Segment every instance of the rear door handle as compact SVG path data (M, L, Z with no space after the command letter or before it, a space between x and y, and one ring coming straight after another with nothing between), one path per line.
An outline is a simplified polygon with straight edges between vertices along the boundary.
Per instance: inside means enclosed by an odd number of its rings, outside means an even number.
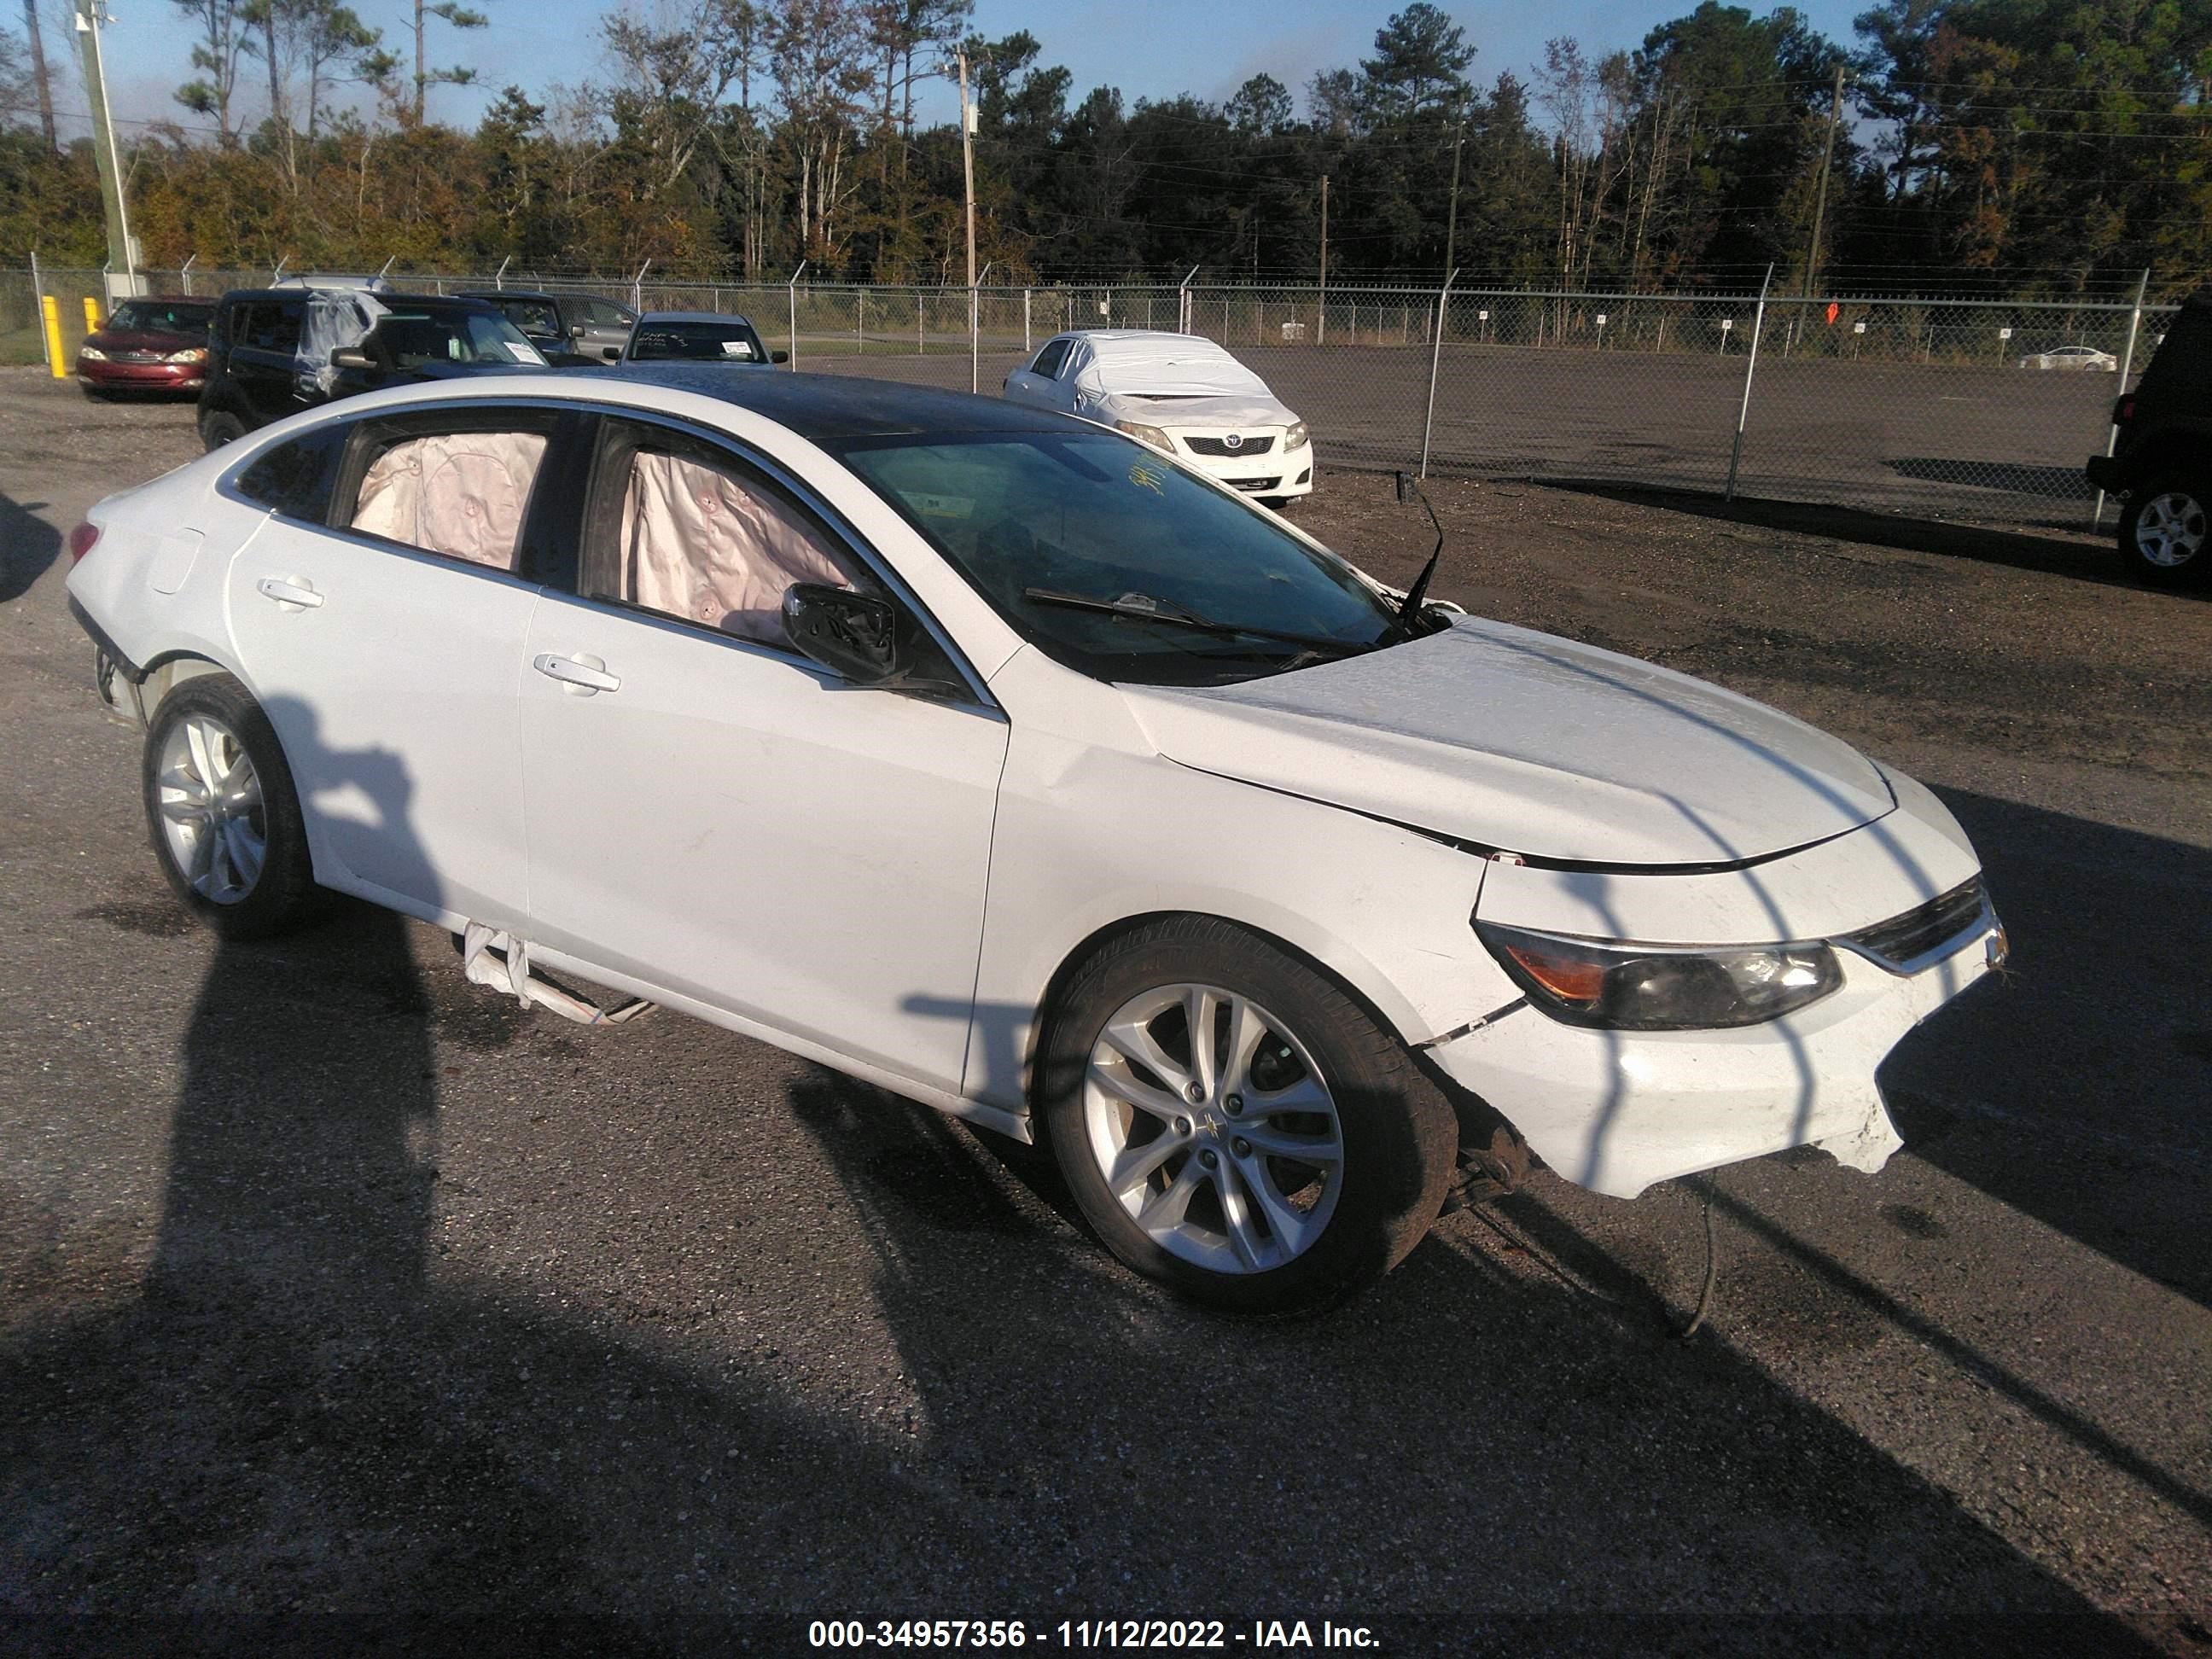
M281 605L303 609L319 607L324 604L325 597L303 580L275 577L264 577L258 581L257 589L263 596Z
M550 653L539 653L532 664L537 672L559 682L570 695L589 696L599 691L615 692L620 689L620 678L605 672L605 663L597 658L574 659Z

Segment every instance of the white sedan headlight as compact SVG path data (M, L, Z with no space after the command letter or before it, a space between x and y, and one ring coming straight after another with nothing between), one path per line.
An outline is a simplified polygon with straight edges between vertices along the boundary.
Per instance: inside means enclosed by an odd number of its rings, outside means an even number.
M106 354L100 349L88 344L81 347L79 355L82 361L101 362L106 361Z
M1174 447L1167 434L1157 426L1124 420L1116 420L1114 424L1117 429L1166 453L1172 453Z
M1477 923L1477 933L1535 1007L1566 1024L1615 1030L1664 1030L1738 1027L1769 1021L1815 1002L1842 985L1841 971L1831 947L1818 942L1699 950L1584 939Z
M1300 420L1293 423L1288 429L1285 438L1284 447L1286 453L1304 447L1308 443L1310 436L1308 424Z

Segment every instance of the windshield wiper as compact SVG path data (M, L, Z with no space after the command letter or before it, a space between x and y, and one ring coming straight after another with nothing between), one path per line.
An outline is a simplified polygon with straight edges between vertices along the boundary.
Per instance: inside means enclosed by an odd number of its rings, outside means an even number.
M1382 642L1389 645L1413 636L1414 627L1422 617L1426 592L1437 568L1444 541L1444 532L1424 492L1401 471L1394 473L1396 500L1402 506L1411 499L1419 501L1436 532L1436 541L1431 556L1411 586L1407 590L1397 615Z
M1218 622L1170 606L1147 596L1133 594L1109 599L1035 587L1024 589L1024 598L1033 602L1179 627L1224 637L1248 637L1298 646L1309 652L1323 652L1339 655L1358 654L1374 648L1371 644L1326 638L1243 624Z

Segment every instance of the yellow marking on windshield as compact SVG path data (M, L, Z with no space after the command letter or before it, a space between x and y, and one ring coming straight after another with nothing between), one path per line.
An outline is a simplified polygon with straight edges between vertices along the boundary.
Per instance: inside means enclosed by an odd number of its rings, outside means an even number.
M1157 468L1143 461L1132 464L1128 472L1128 479L1133 483L1164 496L1164 474Z

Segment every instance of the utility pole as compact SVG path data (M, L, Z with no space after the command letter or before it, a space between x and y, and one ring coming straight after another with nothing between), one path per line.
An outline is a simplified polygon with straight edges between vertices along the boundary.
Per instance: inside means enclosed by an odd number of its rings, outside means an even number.
M1456 210L1460 188L1462 157L1464 140L1464 121L1462 118L1455 138L1454 160L1448 216L1447 241L1445 267L1448 272L1455 270L1455 233Z
M1835 70L1831 112L1816 200L1816 209L1802 292L1805 297L1810 297L1820 260L1826 201L1844 90L1845 67L1839 60Z
M1328 258L1328 175L1322 175L1321 183L1320 252L1319 277L1320 296L1316 323L1316 344L1325 343L1326 313L1326 289Z
M975 130L975 113L969 101L968 59L965 49L957 49L954 54L958 74L965 213L966 270L969 304L971 341L971 393L979 391L980 375L976 343L978 332L978 302L975 256L975 211L973 175L973 140Z
M95 161L101 186L108 250L108 298L112 303L118 291L126 295L137 293L135 249L129 231L121 174L107 100L100 40L99 0L75 0L75 25L82 52Z
M44 51L38 0L24 0L26 34L36 88L37 101L44 141L49 151L59 151L52 94Z

